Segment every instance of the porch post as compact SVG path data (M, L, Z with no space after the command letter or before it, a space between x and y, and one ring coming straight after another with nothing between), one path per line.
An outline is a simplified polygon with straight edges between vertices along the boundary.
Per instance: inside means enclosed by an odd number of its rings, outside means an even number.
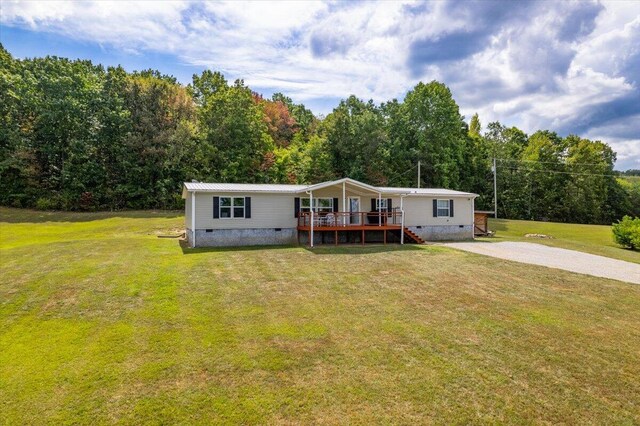
M404 196L401 196L400 199L401 222L401 245L405 244L404 243L404 217L403 200Z
M194 190L191 194L192 198L191 214L192 240L192 248L196 248L196 228L195 224L196 216L195 212L196 202L195 197L196 199L196 193Z
M347 221L346 213L348 210L347 211L346 194L346 185L344 181L342 184L343 205L343 210L342 221L343 221L342 225L346 227Z
M378 210L379 226L381 226L381 194L379 191L378 196Z
M313 191L310 191L310 210L311 214L310 215L311 219L310 234L310 247L313 247L314 239L314 219L313 198Z
M472 198L472 210L471 217L472 229L471 238L475 240L475 198ZM488 227L487 225L487 229L488 231Z

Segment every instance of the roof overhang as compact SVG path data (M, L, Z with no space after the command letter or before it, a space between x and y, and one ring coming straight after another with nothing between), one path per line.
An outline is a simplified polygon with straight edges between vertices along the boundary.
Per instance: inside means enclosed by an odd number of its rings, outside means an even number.
M407 193L407 191L403 189L393 190L390 188L381 188L377 187L349 178L343 178L333 181L328 181L308 186L307 188L299 190L298 192L309 192L333 186L337 186L343 184L349 185L358 189L378 194L387 194L401 195Z
M379 188L366 184L350 178L343 178L338 180L332 181L328 181L309 186L306 188L299 191L300 192L308 192L325 188L337 185L341 185L343 183L351 185L368 191L377 193L380 192Z
M338 180L322 182L314 185L244 184L232 184L192 182L183 182L182 197L185 200L190 192L242 193L284 193L294 194L309 193L313 191L335 186L348 185L351 191L359 195L375 194L389 196L389 195L417 197L456 198L477 198L477 194L442 189L377 187L347 177Z
M456 198L471 198L475 199L480 195L472 193L443 193L415 192L409 192L403 194L407 196L418 197L424 197L445 199Z

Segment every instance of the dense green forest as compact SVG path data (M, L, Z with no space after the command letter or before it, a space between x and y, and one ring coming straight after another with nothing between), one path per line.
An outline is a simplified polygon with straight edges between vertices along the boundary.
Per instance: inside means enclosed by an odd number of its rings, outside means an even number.
M120 67L105 68L87 61L51 57L16 60L0 44L0 205L71 210L181 208L181 182L195 179L203 181L275 183L310 183L347 176L375 185L416 186L417 180L416 163L422 162L422 187L446 187L479 193L478 208L492 209L493 192L492 161L496 157L500 217L592 223L609 223L625 214L640 215L640 179L614 172L615 154L605 142L587 140L576 135L564 137L543 129L530 135L494 121L483 128L476 114L467 124L448 88L440 82L418 83L402 101L394 100L379 105L350 96L325 117L316 117L310 110L278 92L269 100L252 91L241 79L229 84L220 72L204 71L187 86L155 70L129 73Z

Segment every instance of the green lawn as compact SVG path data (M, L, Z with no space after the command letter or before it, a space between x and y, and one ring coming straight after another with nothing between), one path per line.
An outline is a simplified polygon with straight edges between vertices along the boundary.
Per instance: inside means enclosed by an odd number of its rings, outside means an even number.
M0 420L6 424L139 424L240 423L244 424L339 423L511 423L638 424L640 416L640 286L499 260L434 246L378 246L304 249L299 247L228 250L182 249L177 240L156 237L182 226L179 213L61 214L0 209Z
M491 238L482 238L483 241L526 241L586 252L636 263L640 263L640 252L625 249L615 243L610 226L594 225L568 224L552 222L544 222L520 220L489 219L489 228L497 233ZM550 235L553 239L524 238L524 235L531 233Z

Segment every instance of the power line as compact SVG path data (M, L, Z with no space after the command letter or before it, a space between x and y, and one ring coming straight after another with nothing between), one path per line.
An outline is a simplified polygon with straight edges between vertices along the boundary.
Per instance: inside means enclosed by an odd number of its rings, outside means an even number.
M569 166L587 165L591 165L600 166L605 165L605 163L568 163L548 161L531 160L513 159L496 159L497 161L514 162L540 163L543 164L555 164Z
M398 174L399 173L394 173L394 177L401 177L409 173L414 171L417 167L417 164L412 166L403 172Z
M399 180L397 179L403 177L406 175L413 172L417 169L417 164L414 164L414 165L410 167L404 171L400 173L394 173L396 172L392 170L388 171L391 173L386 176L388 180Z
M515 167L517 168L511 170L523 171L528 172L542 172L562 174L592 176L618 177L618 175L612 174L597 174L593 173L573 172L562 171L543 169L525 169Z

